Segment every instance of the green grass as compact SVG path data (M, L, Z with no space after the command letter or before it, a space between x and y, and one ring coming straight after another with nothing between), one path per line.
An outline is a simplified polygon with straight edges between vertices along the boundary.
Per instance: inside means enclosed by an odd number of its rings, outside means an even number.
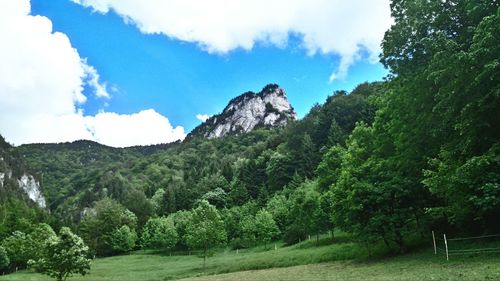
M467 280L500 280L500 255L478 256L460 256L447 263L443 256L434 256L428 248L409 255L375 260L367 258L367 250L352 241L346 235L341 235L332 240L324 236L317 247L315 239L288 247L278 244L278 250L266 250L261 246L237 252L229 249L218 249L213 257L207 259L207 268L203 269L203 258L195 256L173 256L151 252L139 251L129 255L97 259L93 261L91 273L85 276L74 276L68 280L94 281L109 280L171 280L185 278L202 277L194 280L313 280L321 279L334 280L434 280L454 280L462 275ZM28 271L22 271L17 273L0 277L0 281L7 280L51 280L50 278ZM371 251L379 256L388 254L381 247L376 247ZM269 248L275 248L273 243Z
M396 280L400 281L441 280L459 280L463 281L482 280L500 280L500 256L472 256L453 259L447 262L445 256L435 256L430 249L411 254L369 262L365 261L337 261L326 263L304 265L282 268L246 271L225 274L183 279L181 281L197 281L260 280L338 280L347 281L370 280L379 281Z

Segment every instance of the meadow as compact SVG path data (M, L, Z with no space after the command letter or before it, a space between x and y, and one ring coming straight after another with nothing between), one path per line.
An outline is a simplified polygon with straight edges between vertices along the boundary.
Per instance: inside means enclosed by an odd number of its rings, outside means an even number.
M141 281L152 280L267 280L500 280L500 254L455 256L449 261L442 255L434 255L433 250L427 247L417 249L408 255L392 256L381 246L370 249L373 257L369 257L367 249L352 241L348 236L342 234L333 239L323 235L318 244L314 239L286 247L281 244L276 244L278 250L274 250L274 243L267 250L262 246L237 251L226 248L214 249L213 256L208 259L206 268L203 268L203 260L200 256L165 252L137 251L127 255L94 259L90 273L85 276L75 276L68 279L76 281L133 280ZM52 279L28 270L0 277L0 280L25 281L32 280L43 281Z

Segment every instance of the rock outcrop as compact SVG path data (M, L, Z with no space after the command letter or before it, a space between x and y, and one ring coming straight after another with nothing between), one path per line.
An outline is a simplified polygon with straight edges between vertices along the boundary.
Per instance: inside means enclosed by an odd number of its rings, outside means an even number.
M276 84L268 84L260 93L247 92L231 100L222 113L211 117L197 127L188 135L187 139L197 136L202 136L208 138L219 138L228 135L235 135L252 131L257 128L267 128L280 127L285 125L291 120L297 119L293 108L288 101L285 91Z
M35 180L35 178L31 175L27 174L23 174L19 180L18 178L18 184L21 189L25 192L29 199L30 199L35 203L41 208L45 208L46 206L46 201L41 191L39 182Z

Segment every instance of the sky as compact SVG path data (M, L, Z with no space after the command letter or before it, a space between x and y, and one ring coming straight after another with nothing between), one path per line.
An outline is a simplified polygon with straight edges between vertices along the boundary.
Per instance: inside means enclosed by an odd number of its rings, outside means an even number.
M272 0L44 0L7 0L0 3L0 133L12 144L73 141L79 139L90 139L110 146L121 147L171 142L181 139L207 117L219 113L231 98L248 91L259 92L266 84L276 83L285 89L290 102L301 119L315 103L322 103L336 90L351 90L361 82L381 80L388 72L378 61L381 39L392 23L388 0Z

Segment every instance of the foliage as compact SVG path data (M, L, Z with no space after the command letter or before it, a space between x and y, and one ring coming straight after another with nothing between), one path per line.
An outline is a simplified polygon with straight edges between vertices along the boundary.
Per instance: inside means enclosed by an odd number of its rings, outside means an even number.
M21 267L21 268L26 266L28 260L30 259L29 244L26 234L20 231L14 231L11 236L5 238L2 242L2 247L5 249L10 260L10 264L13 268L17 267Z
M59 281L63 281L74 274L78 274L85 275L90 269L90 259L86 258L89 252L89 248L86 246L81 238L71 232L70 228L64 227L60 230L58 237L52 237L47 241L46 252L43 258L37 261L36 262L37 271L55 278Z
M90 247L91 250L98 255L111 255L114 251L111 239L113 231L125 225L134 230L137 223L137 219L135 215L113 199L106 198L96 202L94 209L89 212L83 219L80 225L79 230L83 238Z
M254 224L256 235L257 240L264 242L266 250L267 248L267 243L268 243L279 234L279 230L271 214L267 211L263 209L258 212L255 217L255 224Z
M186 229L188 225L191 218L191 212L187 211L179 211L177 212L172 214L168 216L168 219L172 220L179 238L178 241L178 245L183 248L187 248L186 239Z
M289 216L291 205L287 198L282 194L276 194L272 197L271 197L266 206L266 210L271 214L273 219L281 232L285 230L286 226L290 224L290 216Z
M10 264L10 260L7 254L7 252L4 247L0 246L0 271L2 271L6 269L9 265Z
M142 245L146 248L161 249L169 249L173 247L177 244L179 237L176 228L172 219L168 218L161 217L159 218L150 218L145 224L141 238Z
M226 233L224 229L224 224L217 209L214 206L210 205L208 201L202 200L197 208L192 211L191 219L186 229L186 243L192 248L198 248L203 249L204 257L204 268L206 264L207 251L211 248L218 245L226 241Z
M114 251L118 253L124 253L132 251L136 245L137 235L134 230L132 230L126 225L124 225L119 228L114 230L111 235L111 243Z
M33 260L38 260L42 258L45 251L47 241L57 236L56 234L50 225L42 223L36 226L32 232L28 234L26 238L27 240L27 245L29 254L29 258Z

